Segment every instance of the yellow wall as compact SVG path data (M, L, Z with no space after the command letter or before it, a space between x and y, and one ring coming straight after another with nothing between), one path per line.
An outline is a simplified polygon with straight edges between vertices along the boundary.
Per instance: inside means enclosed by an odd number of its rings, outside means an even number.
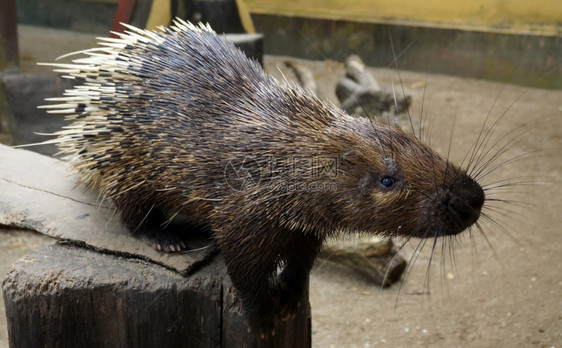
M394 23L453 28L465 28L474 30L510 32L521 32L546 35L562 35L562 0L468 0L464 1L454 0L306 0L245 0L250 12L254 13L355 21L362 22Z

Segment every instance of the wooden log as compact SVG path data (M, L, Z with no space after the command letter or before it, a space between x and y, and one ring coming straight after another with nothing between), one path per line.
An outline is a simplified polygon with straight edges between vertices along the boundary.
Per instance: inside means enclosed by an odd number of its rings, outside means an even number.
M329 240L323 247L319 255L319 259L339 263L348 267L355 273L378 286L385 288L400 280L402 275L406 268L407 263L398 253L395 249L391 238L369 237L358 238L347 241L343 239L335 240Z
M351 55L346 60L345 64L346 72L346 76L341 79L336 87L336 95L341 103L341 108L349 114L366 117L379 116L389 112L395 115L406 111L411 103L411 96L404 95L401 90L393 90L381 87L366 67L359 56Z
M365 92L362 86L353 80L347 77L342 77L339 81L336 87L335 93L339 101L343 103L353 95L358 95L361 93Z
M301 64L291 61L285 61L284 64L293 71L298 80L299 80L300 84L304 89L309 91L316 95L318 94L318 90L316 82L314 75L311 70L307 67Z
M345 60L346 76L347 77L355 81L361 86L363 87L364 91L380 91L381 87L372 75L366 69L365 65L359 56L355 55L351 55Z
M356 93L353 93L352 95L342 102L340 107L349 114L353 115L366 117L379 116L392 109L394 99L392 95L381 91L365 91L360 87L355 89Z
M7 317L10 347L310 347L311 341L310 322L310 310L307 293L300 301L308 305L301 307L295 318L282 323L276 330L276 335L261 339L257 333L247 333L247 326L235 291L226 272L226 267L219 256L193 274L187 277L147 261L120 257L102 253L71 245L56 244L32 252L18 261L7 275L2 285Z

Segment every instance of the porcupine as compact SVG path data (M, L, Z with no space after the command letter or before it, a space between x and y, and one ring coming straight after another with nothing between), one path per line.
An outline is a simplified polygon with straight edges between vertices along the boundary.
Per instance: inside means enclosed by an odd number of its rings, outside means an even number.
M337 107L286 81L281 82L266 74L260 66L207 26L175 20L174 24L159 31L142 30L131 26L117 38L100 38L100 47L82 51L87 57L74 60L72 64L50 64L78 83L61 98L50 98L63 103L45 106L52 112L66 113L72 124L57 133L59 150L79 173L83 182L110 199L120 213L121 220L132 232L159 250L170 252L184 250L183 235L166 232L166 214L183 214L201 227L209 229L223 255L229 275L241 298L252 327L259 327L262 333L274 332L274 321L293 315L316 256L325 238L337 233L366 232L382 235L430 238L455 235L472 226L478 219L485 200L484 190L467 172L451 163L411 134L395 127L364 119L352 118Z

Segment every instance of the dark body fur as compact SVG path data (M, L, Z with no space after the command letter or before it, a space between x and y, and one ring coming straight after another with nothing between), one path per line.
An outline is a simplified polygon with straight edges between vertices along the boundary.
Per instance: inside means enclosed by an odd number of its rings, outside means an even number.
M286 318L293 314L315 258L324 239L333 233L361 231L387 235L434 237L459 233L477 221L484 199L483 190L464 171L454 166L410 134L399 129L348 116L341 110L296 87L278 81L263 72L261 67L208 28L178 22L162 34L134 29L117 40L105 39L105 47L86 52L89 56L71 65L60 65L61 70L84 83L63 97L64 104L50 106L56 111L69 113L74 126L59 133L60 147L88 185L99 190L113 201L126 225L136 234L140 234L165 251L178 251L183 243L158 237L165 224L164 213L181 213L197 224L210 229L223 255L233 282L254 325L270 328L275 318Z

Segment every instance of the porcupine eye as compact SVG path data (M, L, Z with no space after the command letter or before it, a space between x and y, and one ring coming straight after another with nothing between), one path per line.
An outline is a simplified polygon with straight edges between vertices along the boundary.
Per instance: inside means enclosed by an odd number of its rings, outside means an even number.
M380 181L381 185L386 188L391 188L395 183L395 179L391 177L387 176L384 176Z

